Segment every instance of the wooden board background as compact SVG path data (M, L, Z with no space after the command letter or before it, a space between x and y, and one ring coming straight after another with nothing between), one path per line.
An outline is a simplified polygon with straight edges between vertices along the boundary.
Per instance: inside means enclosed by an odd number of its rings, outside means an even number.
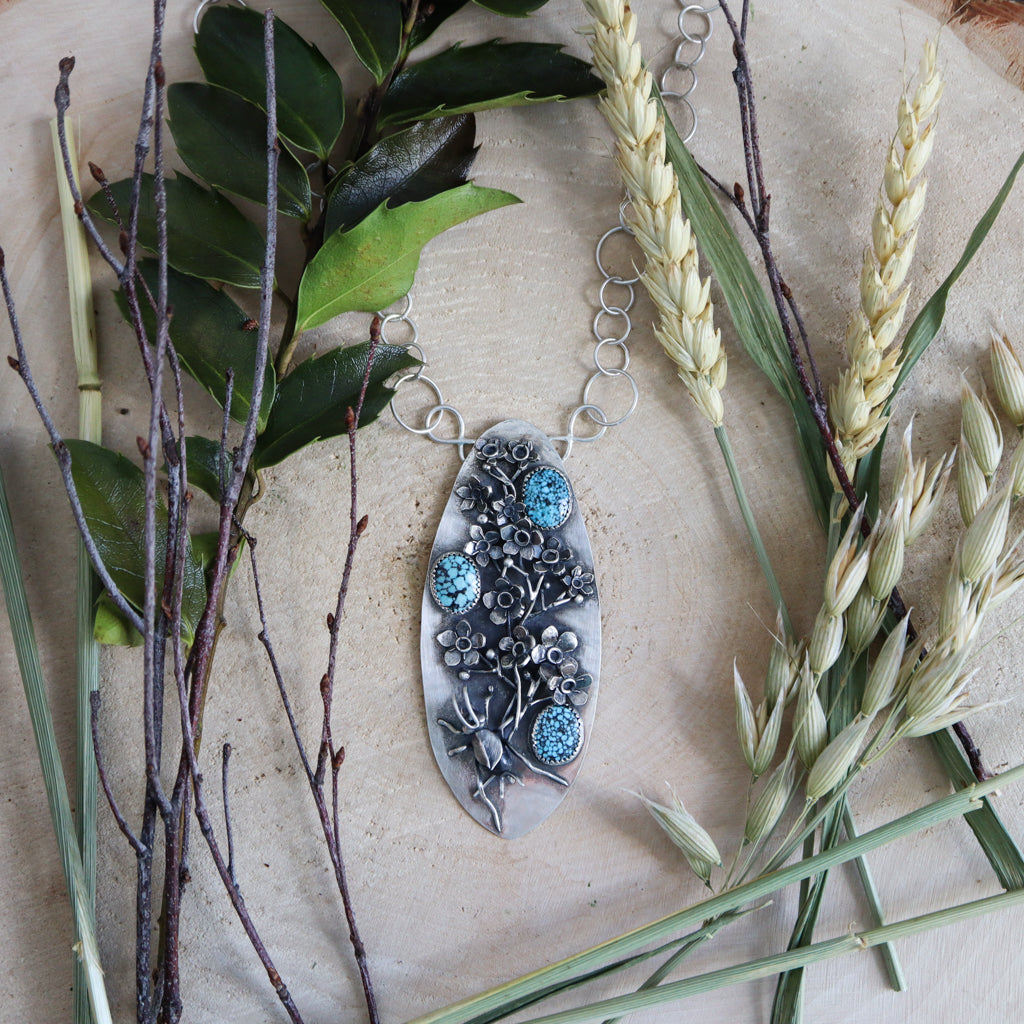
M629 791L663 794L666 779L730 854L741 826L746 782L733 732L732 659L755 688L763 670L771 611L711 435L652 341L649 305L637 305L633 364L643 393L638 413L599 444L579 447L569 460L603 584L605 642L602 696L587 766L556 817L521 841L501 843L460 811L434 766L422 718L417 657L419 595L433 532L458 464L451 451L410 438L386 418L362 435L361 503L370 516L344 627L336 730L349 752L343 775L343 841L385 1021L402 1021L631 928L701 897L701 888ZM512 414L559 433L587 375L597 286L592 246L614 219L619 196L606 128L591 103L481 115L477 181L516 192L526 203L466 224L428 245L416 285L418 317L433 374L476 432ZM902 78L937 22L897 0L816 6L790 1L757 6L751 34L779 260L802 305L828 377L835 374ZM73 110L85 154L115 178L127 174L148 44L148 5L38 0L0 6L0 233L37 377L59 423L71 430L76 407L48 121L58 58L74 52ZM230 740L242 887L309 1022L360 1019L360 997L312 812L261 649L250 583L243 571L233 585L207 726L208 751ZM0 633L0 1018L14 1022L68 1020L71 935L64 888L5 618ZM347 470L343 444L323 443L269 474L269 495L253 511L273 629L302 723L313 729L327 636L320 623L333 603L346 537ZM899 944L912 989L893 995L874 953L817 968L808 975L807 1018L819 1024L1017 1018L1022 916L1009 913ZM948 82L914 278L917 304L940 282L1024 143L1022 95L946 32L940 52ZM59 736L65 751L73 749L73 533L59 479L23 387L12 373L0 376L0 447ZM807 630L819 603L823 543L804 500L787 413L722 325L732 361L725 403L734 446L797 624ZM1024 199L1018 191L953 299L946 328L899 402L897 429L915 412L919 450L934 458L957 441L958 374L985 378L988 329L1002 323L1022 346L1021 247ZM283 1020L202 850L195 850L183 943L190 1022ZM871 859L892 920L995 891L995 880L960 821L907 839ZM1024 735L1018 680L1024 647L1019 602L990 623L975 696L1007 702L972 726L992 768L1020 762ZM118 1021L130 1021L133 857L107 815L101 817L101 947ZM131 452L147 409L129 338L113 307L110 276L95 263L107 443ZM945 793L948 787L927 747L901 747L854 792L855 817L867 829ZM728 45L719 23L699 85L697 156L728 182L742 175ZM124 806L137 807L141 735L133 710L138 655L104 654L105 750ZM904 589L922 624L932 622L958 519L952 500L909 560ZM693 972L783 948L794 906L787 895L694 957ZM764 981L640 1016L644 1020L766 1021L773 983ZM580 6L555 0L529 20L501 25L508 38L562 38L582 54ZM834 871L818 935L835 936L868 919L851 871ZM316 4L286 0L278 13L315 38L330 58L348 61L342 36ZM170 5L166 63L170 80L196 75L190 44L191 7ZM665 61L674 15L668 2L636 4L650 61ZM364 336L366 318L347 317L307 339L318 349ZM491 18L473 8L450 26L473 39L495 32ZM1016 835L1024 834L1019 788L998 801ZM189 391L198 429L213 429L217 417L195 388Z

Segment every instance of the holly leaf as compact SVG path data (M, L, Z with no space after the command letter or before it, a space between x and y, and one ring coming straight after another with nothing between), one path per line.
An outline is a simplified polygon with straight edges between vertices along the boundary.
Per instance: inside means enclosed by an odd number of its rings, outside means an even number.
M219 504L222 496L222 484L226 483L232 467L232 459L230 451L224 453L222 460L220 442L198 435L191 435L186 438L186 463L188 484L190 488L198 488L208 495ZM202 552L198 551L201 558Z
M419 122L380 141L335 181L328 195L324 234L330 236L335 230L352 228L386 201L391 209L408 202L420 201L463 184L476 154L474 115L468 114Z
M214 187L265 206L267 185L266 113L226 89L200 83L175 83L167 89L167 99L171 129L181 158L193 173ZM311 193L307 172L291 153L282 147L279 155L278 170L278 210L288 216L304 219L309 217L311 209Z
M377 83L381 84L398 60L401 44L403 11L401 0L321 0L324 6L336 19L347 36L357 57L373 75Z
M144 638L116 606L104 590L97 602L95 610L93 635L96 642L106 646L117 646L138 647L144 643Z
M183 273L247 288L258 288L265 245L261 232L225 196L207 190L189 177L180 174L165 181L169 264ZM154 198L154 177L146 173L141 182L138 239L144 249L156 254L158 244ZM132 192L132 179L124 179L108 186L122 219L127 222ZM86 203L90 213L117 226L118 221L104 192L98 192Z
M71 456L72 476L91 535L112 579L127 601L141 612L145 603L145 484L143 472L123 455L88 441L68 439L64 442ZM185 553L182 610L182 632L188 642L192 640L206 603L206 587L201 566L187 543ZM163 572L168 529L166 507L158 496L156 508L156 590L158 602L163 590Z
M321 161L326 161L339 136L344 120L344 96L340 78L320 51L278 18L274 26L277 125L279 134L300 149L316 154ZM266 86L263 15L249 8L224 6L210 8L203 16L195 43L196 55L208 81L231 91L261 109L266 110Z
M223 292L201 280L168 270L168 304L173 308L168 332L183 367L223 407L226 384L226 372L230 367L234 372L231 413L233 419L243 423L248 417L255 371L257 333L248 314ZM274 397L275 378L269 359L265 370L260 412L257 422L257 431L265 426ZM157 293L157 263L151 259L139 263L140 273L154 297ZM142 302L143 321L151 339L155 338L155 316L148 303ZM123 315L128 316L127 303L122 292L117 292L115 297Z
M497 14L510 17L525 17L546 4L549 0L472 0L476 5Z
M474 46L454 46L433 57L406 68L396 75L383 101L380 123L389 124L485 109L540 103L598 94L605 86L591 72L587 63L563 52L559 45L535 43L503 43L492 41Z
M386 307L408 292L412 284L422 248L431 239L445 230L474 216L520 201L509 193L468 183L420 202L408 203L392 210L384 203L350 231L339 231L330 236L304 271L299 287L297 305L297 333L316 327L342 313L355 310L372 312Z
M267 428L258 440L254 460L260 469L276 464L310 443L346 433L348 409L356 407L366 373L370 343L332 350L321 356L307 359L281 381ZM419 364L404 348L379 343L375 353L359 422L360 427L372 422L387 405L394 391L383 383L396 372Z
M420 7L420 13L410 35L409 48L414 49L420 45L445 21L464 6L469 0L437 0L428 5L424 14L424 6Z

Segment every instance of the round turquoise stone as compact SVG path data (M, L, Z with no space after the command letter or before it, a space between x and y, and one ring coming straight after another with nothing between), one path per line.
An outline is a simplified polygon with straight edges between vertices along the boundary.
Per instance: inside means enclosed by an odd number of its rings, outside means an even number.
M433 565L430 576L430 583L432 595L439 606L446 611L462 613L472 608L478 601L481 589L480 573L474 562L464 554L456 552L449 552L439 557Z
M551 765L561 765L570 762L579 754L583 739L583 726L579 713L572 706L552 704L545 708L536 718L531 733L531 744L535 755L541 762Z
M542 467L529 474L523 486L522 500L531 521L537 526L543 529L551 529L559 527L568 519L573 507L573 498L570 486L566 478L556 469L549 467Z

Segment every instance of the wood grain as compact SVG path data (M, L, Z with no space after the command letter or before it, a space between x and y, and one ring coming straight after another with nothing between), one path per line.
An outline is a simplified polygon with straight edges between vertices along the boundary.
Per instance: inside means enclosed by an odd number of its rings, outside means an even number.
M386 418L361 436L361 495L371 525L359 552L340 653L335 734L345 746L342 832L356 905L386 1021L404 1020L566 955L702 897L702 888L629 791L663 794L666 779L729 855L741 831L747 782L733 731L732 659L757 691L773 617L712 438L651 339L649 304L637 302L633 361L643 397L637 415L598 444L578 447L569 464L603 584L603 690L586 765L567 801L545 825L513 843L495 839L460 810L435 767L422 715L416 616L432 538L459 462L450 450L411 439ZM598 279L591 252L619 204L607 130L591 103L481 115L477 182L517 192L526 203L462 225L427 246L416 287L419 323L434 375L476 432L513 414L560 433L588 372ZM836 372L904 69L937 21L899 0L815 6L788 0L756 9L752 40L777 251L830 379ZM71 100L85 154L114 177L128 172L148 36L148 5L50 0L1 7L0 232L37 376L59 422L73 425L76 405L48 124L57 60L71 50L78 59ZM243 570L233 582L206 728L208 752L230 740L240 883L308 1022L360 1019L360 994L315 823L261 648L250 584ZM70 922L6 621L0 627L0 999L3 1020L69 1020ZM246 524L257 534L271 626L303 729L315 730L327 635L321 624L332 606L346 541L347 469L343 443L325 442L268 473L268 492ZM976 921L899 945L912 990L891 994L874 953L810 971L805 1018L823 1024L1018 1018L1020 915ZM945 96L910 302L918 306L948 271L1021 147L1024 96L954 37L944 37ZM54 466L18 378L0 375L0 446L61 745L70 759L74 534ZM821 596L823 540L804 499L788 414L723 324L731 358L726 417L763 534L799 627L809 630ZM1020 261L1024 198L1015 193L951 303L946 328L898 403L895 430L916 411L916 442L932 459L957 442L958 373L984 377L988 328L1002 321L1024 346ZM185 910L186 1020L203 1024L282 1019L202 849L195 849ZM966 826L961 821L906 840L871 859L892 920L995 891L995 881ZM973 725L990 766L1020 762L1024 738L1019 692L1024 643L1013 606L1001 612L977 661L976 697L1009 702ZM119 1022L133 1020L131 983L133 857L107 816L102 817L100 907L103 957ZM132 452L147 409L130 339L114 311L109 274L94 263L108 444ZM134 711L138 655L120 650L104 654L104 738L113 787L130 814L138 808L141 733ZM727 182L742 176L728 40L718 24L699 85L697 157ZM902 746L853 794L856 821L867 829L948 792L925 745ZM933 622L958 520L953 500L909 558L904 590L923 626ZM784 948L796 895L789 893L693 958L691 973ZM681 1020L767 1021L773 984L765 981L636 1017L648 1024ZM554 0L530 19L501 25L508 38L564 38L580 54L582 10L574 0ZM852 872L834 871L818 934L824 939L869 921ZM342 36L316 4L285 0L278 11L340 63L350 62ZM172 8L166 63L171 80L194 76L189 9ZM637 5L648 54L662 61L674 16L668 3ZM319 349L365 336L366 318L349 317L316 331L306 344ZM1021 791L1006 791L998 806L1018 835L1024 834ZM492 17L469 7L460 22L469 38L495 34ZM217 430L218 414L194 388L195 430Z

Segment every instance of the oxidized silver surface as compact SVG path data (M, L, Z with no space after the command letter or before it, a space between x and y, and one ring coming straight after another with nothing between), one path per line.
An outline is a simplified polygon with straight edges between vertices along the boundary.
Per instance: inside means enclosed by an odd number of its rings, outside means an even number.
M600 614L589 540L563 464L547 436L524 421L508 420L487 431L477 442L458 475L435 538L422 605L421 653L427 722L436 759L457 800L482 825L505 839L522 835L545 819L560 803L579 770L594 717L600 668Z

